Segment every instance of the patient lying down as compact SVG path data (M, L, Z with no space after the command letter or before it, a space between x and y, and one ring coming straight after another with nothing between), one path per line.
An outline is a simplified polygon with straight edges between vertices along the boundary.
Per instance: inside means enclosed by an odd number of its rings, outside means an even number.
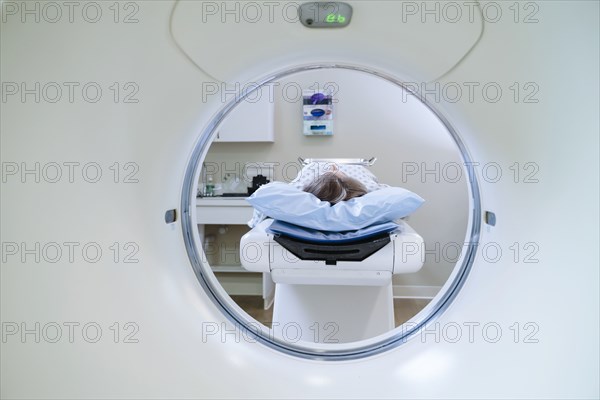
M246 199L254 208L254 216L248 224L252 229L266 218L285 222L314 230L336 232L356 230L372 225L390 222L404 217L415 211L423 203L423 199L406 189L379 184L374 176L363 167L351 169L345 166L330 168L325 171L309 165L296 179L288 184L283 182L274 182L261 186L253 195Z

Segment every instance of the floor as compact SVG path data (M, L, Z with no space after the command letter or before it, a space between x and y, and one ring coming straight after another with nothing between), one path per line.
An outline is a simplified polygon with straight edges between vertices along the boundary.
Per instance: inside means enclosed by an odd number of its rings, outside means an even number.
M263 300L261 296L230 296L234 301L250 315L259 322L270 327L272 320L273 307L267 310L263 310ZM394 299L394 310L396 327L407 321L415 315L429 303L430 299Z

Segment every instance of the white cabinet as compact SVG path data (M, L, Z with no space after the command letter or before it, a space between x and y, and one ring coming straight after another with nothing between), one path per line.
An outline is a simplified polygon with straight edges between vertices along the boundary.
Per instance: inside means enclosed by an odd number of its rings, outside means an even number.
M249 203L243 198L239 198L231 197L227 198L221 197L205 197L196 199L197 210L196 208L197 217L196 215L197 224L234 224L245 225L252 217L253 213L253 209Z
M265 309L269 308L273 302L275 288L270 273L256 273L247 271L241 265L240 258L240 239L249 229L246 224L252 217L253 209L244 199L236 198L198 198L196 204L196 220L201 241L206 248L204 255L220 283L229 295L262 295ZM206 238L212 239L207 243Z
M233 109L218 129L215 142L274 142L274 104L271 87L263 87L256 92L251 94Z

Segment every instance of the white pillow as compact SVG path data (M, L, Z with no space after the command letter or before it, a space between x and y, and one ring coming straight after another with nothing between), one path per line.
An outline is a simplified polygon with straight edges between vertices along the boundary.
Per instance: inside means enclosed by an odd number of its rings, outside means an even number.
M332 231L336 232L360 229L371 225L393 221L411 214L422 205L424 201L421 197L410 191L399 187L386 187L349 200L340 202L332 206L329 202L321 200L312 194L282 182L272 182L259 188L253 195L246 199L256 210L268 217L308 228L324 231Z

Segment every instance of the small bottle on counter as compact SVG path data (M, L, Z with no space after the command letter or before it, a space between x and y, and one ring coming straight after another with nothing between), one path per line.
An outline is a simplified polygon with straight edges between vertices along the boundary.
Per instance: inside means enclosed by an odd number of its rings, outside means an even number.
M214 196L214 188L215 188L212 175L210 175L207 177L207 181L205 184L205 196L209 197Z

